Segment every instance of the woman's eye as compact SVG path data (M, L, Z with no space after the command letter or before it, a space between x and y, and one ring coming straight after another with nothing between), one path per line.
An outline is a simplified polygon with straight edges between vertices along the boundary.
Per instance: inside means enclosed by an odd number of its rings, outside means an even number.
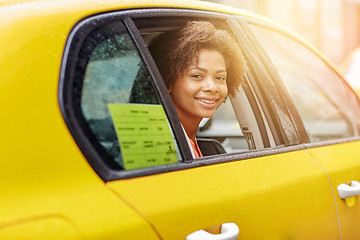
M193 74L192 77L196 79L201 79L202 77L202 75L200 74Z
M218 75L217 80L221 81L225 81L227 79L223 76L219 76Z

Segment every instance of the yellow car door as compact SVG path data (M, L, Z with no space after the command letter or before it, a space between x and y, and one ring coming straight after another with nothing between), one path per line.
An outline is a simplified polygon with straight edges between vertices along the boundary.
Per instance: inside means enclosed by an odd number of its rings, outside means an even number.
M359 141L346 140L344 141L333 145L317 147L311 147L309 150L310 154L315 157L328 173L335 195L337 207L339 214L341 235L342 239L356 239L360 236L360 232L358 225L360 212L359 199L359 188L358 184L360 177L359 149L360 145Z
M319 164L310 157L306 151L298 149L285 153L279 153L269 156L253 157L241 161L237 155L229 162L215 164L149 176L108 182L108 185L123 199L128 202L150 223L163 239L183 239L193 232L225 223L235 223L240 229L239 239L339 239L339 233L336 210L331 189L327 178ZM212 160L223 161L230 158L225 155L221 155L212 159L200 160L197 164Z
M181 9L151 9L117 12L90 17L76 26L67 45L62 77L60 81L62 111L71 133L91 165L112 191L145 219L162 239L183 239L202 228L216 235L217 239L224 239L219 226L226 223L235 223L240 230L238 239L339 239L337 211L332 189L325 171L303 146L289 115L271 80L264 64L258 61L256 51L247 39L236 36L243 44L249 67L247 74L248 87L245 96L248 112L256 121L252 123L259 133L253 133L262 142L262 147L245 149L240 152L220 154L193 159L166 88L146 46L147 41L159 32L175 29L190 19L209 20L237 35L238 23L229 16L224 14ZM156 126L157 132L148 132L144 126L155 120L162 123ZM152 143L167 146L171 151L164 151L159 148L157 154ZM145 144L136 152L127 151L140 142ZM238 98L233 98L233 104L241 104ZM134 126L135 119L140 119L139 125ZM267 88L264 95L264 84Z
M327 61L320 57L316 50L312 50L293 40L293 37L282 34L273 29L253 23L251 28L273 63L280 76L282 82L303 122L310 141L304 145L310 154L327 173L335 199L339 218L340 230L342 239L358 239L360 235L358 224L360 216L360 206L358 200L360 188L358 183L360 178L360 156L359 149L360 145L359 138L360 108L359 99L340 76ZM294 61L289 61L290 57Z

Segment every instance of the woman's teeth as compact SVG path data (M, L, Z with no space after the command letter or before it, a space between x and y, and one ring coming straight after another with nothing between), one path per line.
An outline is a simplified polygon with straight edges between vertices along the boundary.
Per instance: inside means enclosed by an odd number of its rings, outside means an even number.
M209 104L215 103L216 101L211 100L199 99L195 99L201 102L203 102Z

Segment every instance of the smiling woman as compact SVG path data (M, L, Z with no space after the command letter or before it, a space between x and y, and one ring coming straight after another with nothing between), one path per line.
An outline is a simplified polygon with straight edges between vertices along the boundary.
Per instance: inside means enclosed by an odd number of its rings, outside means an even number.
M163 33L151 41L149 48L165 82L181 123L187 135L195 157L201 157L202 155L195 138L200 121L204 118L211 118L220 105L226 100L228 94L235 95L235 93L242 82L244 73L244 62L241 50L237 44L225 30L217 29L212 23L205 21L190 21L185 27L175 31Z

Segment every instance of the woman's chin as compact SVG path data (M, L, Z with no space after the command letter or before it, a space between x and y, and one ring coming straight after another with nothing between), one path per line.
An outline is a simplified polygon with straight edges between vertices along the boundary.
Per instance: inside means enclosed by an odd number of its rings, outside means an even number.
M210 112L204 113L202 115L203 118L210 118L214 116L215 112L214 110L214 112Z

